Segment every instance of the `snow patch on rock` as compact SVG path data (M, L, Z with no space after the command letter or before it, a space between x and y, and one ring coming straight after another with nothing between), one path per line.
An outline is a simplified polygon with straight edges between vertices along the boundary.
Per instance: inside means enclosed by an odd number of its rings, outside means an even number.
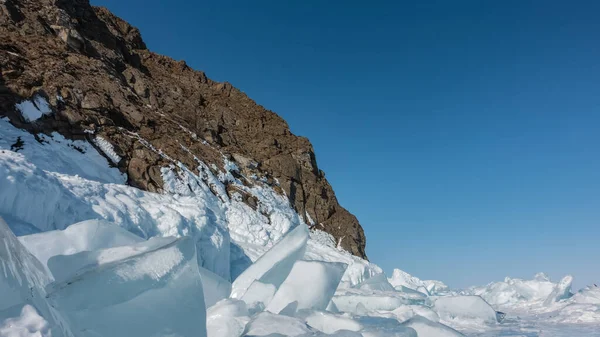
M47 100L43 97L39 95L36 95L29 100L25 100L17 104L16 103L16 107L26 121L32 122L37 120L45 115L51 114L52 110Z
M111 160L113 164L117 165L121 160L122 158L116 153L112 144L102 137L98 136L96 136L93 141L96 146Z

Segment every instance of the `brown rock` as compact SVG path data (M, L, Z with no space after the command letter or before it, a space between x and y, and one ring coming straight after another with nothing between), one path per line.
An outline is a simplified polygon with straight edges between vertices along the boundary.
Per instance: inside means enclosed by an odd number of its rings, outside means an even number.
M193 70L183 61L177 61L148 51L138 30L105 9L91 6L86 0L6 0L0 3L0 115L7 115L14 124L34 132L60 132L68 137L86 137L84 130L95 130L112 143L123 159L117 166L128 174L128 184L150 191L160 192L163 184L160 169L172 163L155 152L152 147L192 169L197 168L194 155L210 166L223 167L222 154L237 162L240 169L239 175L244 184L252 184L242 176L254 175L264 178L275 190L288 196L291 204L303 218L307 212L318 227L332 234L351 253L365 258L365 236L356 218L339 205L331 187L318 167L312 146L307 139L292 134L286 122L274 113L263 108L227 82L218 83L211 80L202 72ZM13 105L40 90L61 95L62 99L51 99L55 112L54 116L29 124L19 121ZM250 195L228 186L228 192L238 194L250 207L257 207L256 200ZM137 134L148 143L139 140Z
M60 26L54 25L50 27L56 32L57 36L71 48L76 51L83 51L85 45L85 41L82 37L77 30Z

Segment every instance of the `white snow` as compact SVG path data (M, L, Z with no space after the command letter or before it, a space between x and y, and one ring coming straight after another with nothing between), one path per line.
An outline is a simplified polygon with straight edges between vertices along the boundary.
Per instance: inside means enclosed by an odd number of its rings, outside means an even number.
M314 226L315 224L314 220L313 220L308 212L309 211L305 211L305 215L308 222L308 225Z
M31 100L25 100L17 104L16 107L22 115L25 120L31 122L35 121L45 115L53 113L49 104L45 98L39 95L35 95Z
M113 164L117 165L121 160L122 158L116 153L112 144L102 137L98 136L96 136L93 141L96 146L111 160Z
M89 180L107 183L124 183L127 179L115 168L110 168L106 159L96 151L92 145L84 141L74 141L66 139L58 133L53 133L49 136L42 134L37 135L39 141L30 133L14 127L5 119L0 119L0 162L4 168L9 167L15 170L22 166L29 166L37 169L31 174L38 174L37 170L48 173L53 172L71 176L78 176ZM17 154L11 148L19 138L24 144ZM21 162L15 163L16 158L21 158ZM40 192L51 192L40 188Z

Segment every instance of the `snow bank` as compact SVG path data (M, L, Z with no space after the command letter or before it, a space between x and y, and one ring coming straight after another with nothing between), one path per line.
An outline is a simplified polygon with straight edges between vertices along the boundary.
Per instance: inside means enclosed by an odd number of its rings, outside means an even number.
M113 261L109 260L62 283L52 284L49 288L49 296L54 306L67 316L69 322L76 335L116 337L120 336L136 337L171 335L188 336L206 336L206 310L204 302L202 285L196 257L196 249L193 241L190 237L178 238L163 246L122 260Z
M308 238L308 230L306 226L298 226L281 240L234 280L233 284L231 298L241 298L252 283L256 280L274 285L275 287L279 287L287 277L291 270L295 262L303 256L306 249L306 245Z
M89 219L105 219L145 238L156 236L195 236L198 253L198 264L229 280L229 237L223 219L214 215L222 212L216 201L207 194L205 199L194 197L180 197L146 192L124 185L106 184L77 177L53 173L40 170L27 161L20 153L6 151L0 153L0 213L5 212L22 222L29 223L43 231L66 228L70 224ZM38 205L36 212L30 212L31 205Z
M0 167L7 172L16 171L22 163L36 174L40 171L49 172L55 172L71 176L78 176L88 180L101 182L122 184L126 182L126 177L120 173L118 169L110 167L108 162L92 145L85 141L77 141L69 140L57 133L53 133L49 136L44 134L38 134L37 138L28 132L14 127L5 119L0 119ZM43 186L39 186L37 190L40 194L53 192L46 190ZM22 144L19 150L15 146L20 139ZM39 203L31 203L28 205L36 205ZM0 184L7 184L0 181Z
M480 320L488 324L492 324L497 322L496 317L496 312L484 299L479 296L451 296L447 297L441 297L435 298L433 308L442 319L451 320L457 319L461 320L470 319Z
M293 312L304 309L325 310L336 290L347 266L342 263L307 261L297 261L294 265L288 276L276 292L266 309L273 313L279 313L288 306L293 305Z

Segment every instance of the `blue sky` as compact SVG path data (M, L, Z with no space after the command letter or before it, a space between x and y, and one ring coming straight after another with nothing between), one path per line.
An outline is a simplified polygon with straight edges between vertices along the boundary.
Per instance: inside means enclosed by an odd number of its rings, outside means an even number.
M506 276L529 277L542 270L555 279L569 272L575 276L577 286L600 281L600 60L599 21L600 2L582 1L576 5L563 1L414 1L226 1L92 0L92 4L105 6L140 29L150 50L182 60L219 81L228 81L287 120L293 132L310 138L316 150L318 163L333 186L342 205L358 216L366 232L368 256L388 273L396 266L422 278L438 278L457 288L502 279Z

